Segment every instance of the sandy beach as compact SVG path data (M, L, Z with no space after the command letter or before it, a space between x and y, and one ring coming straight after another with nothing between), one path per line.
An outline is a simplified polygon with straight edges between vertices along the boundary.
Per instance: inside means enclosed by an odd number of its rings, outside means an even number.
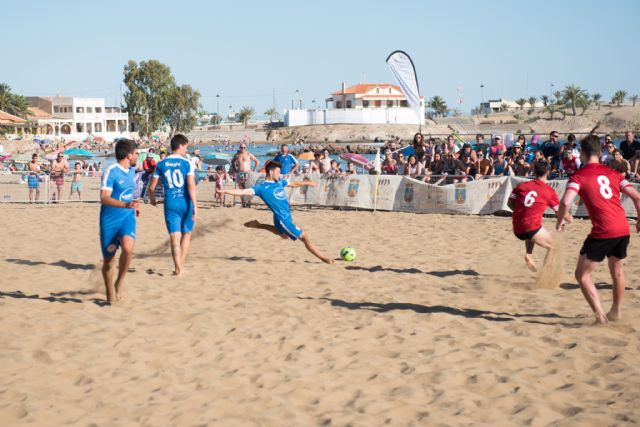
M357 261L326 266L306 252L302 244L282 240L268 233L247 229L241 224L253 218L268 222L272 216L265 208L248 209L203 207L185 277L174 278L161 208L144 207L138 223L138 238L125 303L105 307L102 284L94 267L99 264L98 203L52 206L0 205L0 226L6 236L0 250L0 425L159 426L375 426L379 425L570 426L638 425L640 421L640 332L640 237L632 236L626 270L628 284L622 321L602 327L592 326L593 317L572 276L578 250L591 225L578 219L563 237L565 276L559 289L539 289L523 261L523 244L511 235L511 218L296 209L293 214L297 224L309 232L321 251L337 256L341 247L349 243L359 251ZM611 302L610 277L604 266L595 275L607 308ZM535 259L541 264L544 254L538 247Z

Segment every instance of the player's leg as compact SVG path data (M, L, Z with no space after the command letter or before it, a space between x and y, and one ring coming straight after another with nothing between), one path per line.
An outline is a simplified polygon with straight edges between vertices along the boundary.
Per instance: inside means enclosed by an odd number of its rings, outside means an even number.
M181 243L182 233L178 232L171 232L170 235L171 248L172 256L174 264L174 275L178 276L182 274L182 266Z
M119 270L115 284L116 298L118 300L124 300L125 296L124 289L124 280L131 264L135 240L132 236L127 235L120 238L121 249L121 253L119 261Z
M275 226L268 224L260 223L260 222L256 220L252 220L245 223L244 226L249 228L262 229L273 233L281 237L286 239L288 237L279 231Z
M603 309L599 295L592 278L592 273L600 262L588 259L586 254L581 254L579 258L575 273L575 277L579 284L583 295L589 304L596 317L596 321L601 324L607 324L607 318Z
M328 264L334 263L334 260L327 257L322 254L312 242L307 233L303 232L300 236L300 240L305 244L306 249L319 259Z
M535 262L533 258L533 250L535 246L535 244L532 240L528 239L526 240L525 241L525 251L526 249L525 257L525 261L527 266L530 271L536 272L537 268Z
M192 232L187 232L189 233L183 233L181 237L180 243L181 253L181 266L184 266L186 258L188 254L190 245L191 236Z
M103 279L105 286L106 300L111 303L116 301L116 293L115 288L113 282L113 275L115 262L115 256L111 256L110 258L104 258L102 268L101 270Z
M551 233L542 226L539 231L533 236L531 240L534 244L542 247L548 250L552 249L553 243L553 238Z
M615 321L620 319L622 315L621 310L621 306L625 289L625 279L623 270L624 260L613 256L608 259L609 268L613 283L613 302L610 310L607 315L607 318L612 321Z

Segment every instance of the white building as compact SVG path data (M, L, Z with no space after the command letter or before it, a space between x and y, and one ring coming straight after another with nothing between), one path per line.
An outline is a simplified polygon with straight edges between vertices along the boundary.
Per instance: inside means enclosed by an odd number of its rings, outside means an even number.
M514 101L504 99L500 98L495 100L489 100L480 104L482 114L496 113L503 111L513 111L520 110L520 106ZM545 106L541 101L537 101L533 104L535 108L541 108ZM530 108L528 101L524 105L523 109L527 109ZM506 105L506 110L503 110L503 105Z
M346 88L343 82L341 90L332 93L330 98L326 98L327 108L306 110L300 109L286 110L284 120L286 126L295 126L319 124L417 124L424 123L425 111L424 100L421 96L421 105L419 117L413 109L409 107L406 99L399 86L388 84L359 84Z
M42 128L44 134L67 139L84 139L90 135L102 137L106 140L112 140L118 137L129 136L130 123L127 113L121 111L120 107L106 107L104 98L81 98L57 96L53 97L28 97L33 119L37 120L38 127Z

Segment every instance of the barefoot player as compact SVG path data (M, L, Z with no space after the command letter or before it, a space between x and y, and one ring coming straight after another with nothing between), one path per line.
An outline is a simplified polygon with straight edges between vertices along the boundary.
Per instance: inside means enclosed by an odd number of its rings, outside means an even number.
M587 165L570 177L559 210L556 228L561 231L565 221L572 221L569 209L577 194L582 199L592 222L592 229L581 248L575 275L584 296L594 313L598 323L604 324L621 318L621 305L625 288L623 266L630 238L630 227L620 200L620 192L628 196L634 203L637 212L640 216L640 195L626 179L613 169L599 163L601 151L599 139L596 135L590 135L581 141L581 160ZM613 303L609 313L605 314L596 288L592 279L592 274L598 264L608 257L608 264L613 283ZM640 219L635 226L640 233Z
M120 139L117 143L115 149L116 162L104 172L101 188L100 231L100 238L103 257L102 275L105 284L107 300L111 302L124 299L124 279L131 262L136 234L136 216L139 205L139 200L133 200L135 168L138 155L135 142L127 139ZM119 262L119 269L117 279L114 287L113 280L113 271L115 254L119 246L123 247Z
M514 233L517 238L524 241L526 250L525 259L528 268L532 271L537 271L532 254L535 244L548 250L552 249L552 234L542 226L542 216L548 207L558 212L559 200L557 194L547 183L550 167L549 163L545 160L539 160L534 165L535 179L518 185L511 194L508 201L508 205L513 211L512 221Z
M154 171L149 188L149 200L152 205L156 207L155 189L161 177L164 189L164 213L167 230L170 236L172 253L174 264L174 274L179 277L183 272L183 267L189 248L191 235L197 216L197 206L195 176L193 164L186 159L188 140L183 134L177 134L171 140L172 154L158 163Z
M280 177L281 166L279 162L275 161L269 161L265 166L266 178L264 182L249 189L227 190L216 190L221 194L229 194L235 196L252 196L256 195L261 198L274 214L274 225L262 224L256 220L245 223L247 227L267 230L285 239L288 238L294 240L300 239L304 244L308 251L324 262L331 264L333 261L320 253L318 249L313 245L307 232L304 232L293 223L285 187L316 186L315 182L311 181L297 182L290 182Z

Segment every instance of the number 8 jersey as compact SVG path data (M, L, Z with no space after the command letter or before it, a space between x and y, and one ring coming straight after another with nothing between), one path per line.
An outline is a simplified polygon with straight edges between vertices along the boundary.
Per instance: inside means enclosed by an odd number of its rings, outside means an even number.
M191 201L186 179L188 175L194 175L193 165L185 158L179 155L170 155L158 163L153 176L161 178L164 189L164 199L165 209L174 210L182 210L190 207Z
M515 188L510 196L513 201L513 210L512 221L515 234L522 234L540 229L542 225L542 216L547 208L551 208L557 212L559 205L559 200L556 192L548 185L543 181L539 179L535 179L530 181L522 183Z
M631 184L618 172L607 166L596 163L590 163L570 177L567 187L567 191L571 190L576 191L584 203L592 223L591 238L604 239L621 237L630 235L630 227L620 200L620 193L622 189Z

